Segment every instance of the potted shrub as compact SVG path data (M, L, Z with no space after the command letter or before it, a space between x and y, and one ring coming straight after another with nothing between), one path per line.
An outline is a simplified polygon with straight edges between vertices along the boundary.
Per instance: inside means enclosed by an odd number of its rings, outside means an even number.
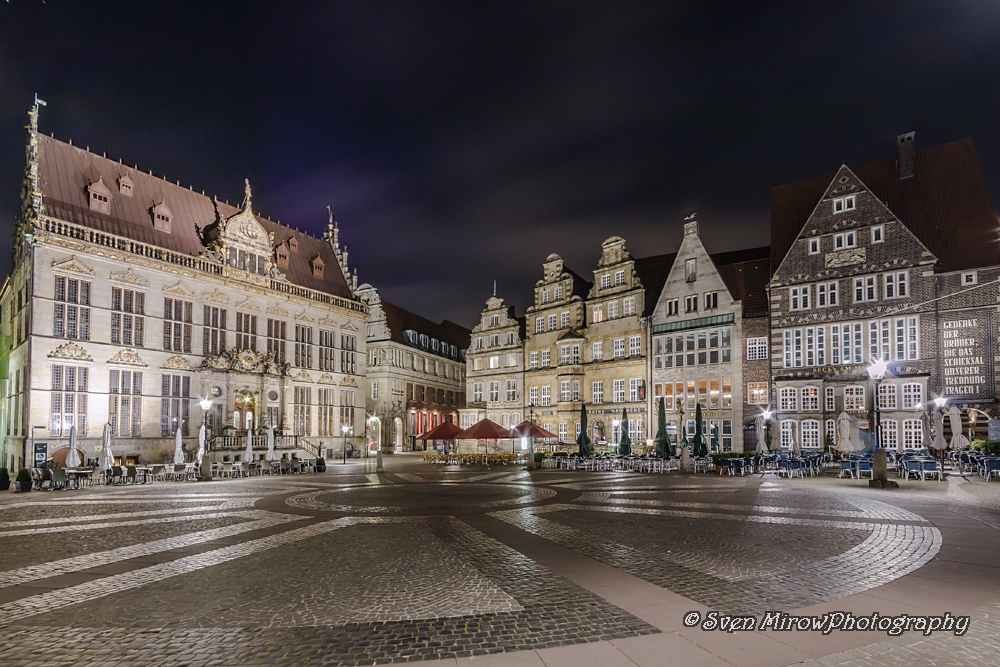
M9 473L6 467L0 467L0 491L6 491L9 489L11 481L10 480Z
M16 491L21 492L29 492L32 488L32 482L29 470L25 468L21 468L18 472L16 479Z
M541 464L545 457L544 452L534 452L534 468L540 468Z
M315 472L320 473L326 471L325 459L321 457L316 458Z

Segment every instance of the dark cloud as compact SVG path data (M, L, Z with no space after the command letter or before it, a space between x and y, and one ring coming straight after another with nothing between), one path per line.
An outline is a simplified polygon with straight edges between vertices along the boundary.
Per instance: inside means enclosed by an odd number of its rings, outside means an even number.
M1000 8L993 2L841 3L827 6L749 3L268 3L89 4L15 1L0 4L0 216L6 225L17 215L26 110L35 91L50 103L41 117L43 130L230 200L241 198L243 178L250 178L264 214L319 234L332 204L361 280L379 286L387 298L427 316L472 324L497 279L500 296L523 307L546 255L557 251L582 275L593 269L602 239L620 234L636 256L669 252L678 246L682 215L697 208L706 242L714 252L767 243L770 187L834 170L839 165L890 157L895 134L915 129L921 147L972 135L994 192L1000 191L1000 135L997 128Z

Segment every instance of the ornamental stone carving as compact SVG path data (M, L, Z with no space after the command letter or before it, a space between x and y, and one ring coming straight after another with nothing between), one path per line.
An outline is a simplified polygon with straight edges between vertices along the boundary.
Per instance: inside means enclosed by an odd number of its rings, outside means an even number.
M96 272L80 263L74 255L68 259L60 261L54 259L51 263L51 267L55 270L81 274L89 276L94 276Z
M208 370L229 370L238 372L262 374L281 376L289 373L290 363L280 364L275 361L272 354L265 352L258 352L248 349L228 350L218 355L206 357L201 368Z
M108 360L108 364L126 365L131 366L148 367L148 364L145 363L134 349L129 348L125 348L119 351Z
M211 292L207 292L203 293L201 298L207 301L224 304L228 304L230 300L228 296L217 288Z
M110 282L144 287L148 287L149 283L148 281L134 275L131 267L128 267L124 273L117 273L111 272L109 278Z
M70 360L92 362L94 358L84 349L72 341L68 341L48 353L48 357L53 358L66 359Z
M297 374L293 376L293 379L300 381L311 382L312 380L311 376L305 369L301 369Z
M319 383L324 384L336 384L336 383L333 377L330 373L323 373L318 380Z
M162 369L180 370L187 371L192 371L196 370L187 359L179 355L175 355L167 359L161 366Z
M357 383L352 376L347 376L340 382L340 386L351 387L358 387Z
M268 307L266 311L268 315L272 315L283 318L288 317L289 313L288 311L284 310L279 306L273 307Z
M249 298L248 298L234 307L245 310L259 311L259 307L254 304Z
M184 287L183 283L179 282L172 286L162 288L162 293L186 297L190 298L196 296L196 294Z
M866 259L866 248L853 248L825 254L825 268L833 268L856 265L865 263Z

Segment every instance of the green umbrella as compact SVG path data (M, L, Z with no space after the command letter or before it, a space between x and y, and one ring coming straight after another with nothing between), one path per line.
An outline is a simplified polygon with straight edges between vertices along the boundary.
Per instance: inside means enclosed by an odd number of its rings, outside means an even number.
M588 435L588 426L587 413L585 404L581 404L581 421L580 434L576 441L579 447L579 452L580 456L591 456L590 439Z
M630 443L628 432L628 423L626 411L623 408L623 417L620 425L621 431L621 436L618 449L618 454L622 456L627 456L631 454Z
M718 425L712 425L712 445L713 449L716 453L721 452Z
M707 456L708 452L707 441L702 429L702 414L700 403L696 405L696 419L693 454L697 457Z
M673 449L668 436L666 426L665 405L664 398L661 398L658 408L658 426L655 438L657 456L661 458L667 458L673 455Z

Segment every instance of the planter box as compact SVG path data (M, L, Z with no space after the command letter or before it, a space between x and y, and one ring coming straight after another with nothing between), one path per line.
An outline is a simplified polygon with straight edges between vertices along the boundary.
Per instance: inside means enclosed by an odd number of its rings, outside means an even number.
M30 492L32 489L32 482L15 482L16 486L16 492Z

